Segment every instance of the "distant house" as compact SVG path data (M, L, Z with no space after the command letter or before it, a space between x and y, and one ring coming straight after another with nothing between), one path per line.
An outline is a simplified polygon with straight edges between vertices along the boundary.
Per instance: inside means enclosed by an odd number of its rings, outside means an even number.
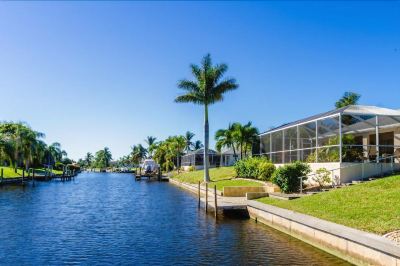
M372 106L358 106L353 105L316 115L280 126L259 134L259 149L255 149L259 155L268 157L275 165L280 165L297 161L301 161L309 163L313 170L324 167L332 171L332 176L336 183L343 183L380 174L380 173L400 169L400 111Z
M181 166L185 169L183 170L188 170L191 166L195 167L196 170L203 169L204 167L204 149L202 148L195 151L191 151L181 157ZM210 166L211 167L219 167L220 165L220 154L219 154L215 151L211 149L210 148L208 153Z

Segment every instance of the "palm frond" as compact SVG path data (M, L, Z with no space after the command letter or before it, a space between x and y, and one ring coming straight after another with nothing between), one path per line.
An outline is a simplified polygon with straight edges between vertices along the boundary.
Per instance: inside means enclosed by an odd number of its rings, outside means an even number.
M177 97L175 100L175 102L180 103L189 103L202 104L204 103L202 99L200 98L195 94L185 94L187 95L182 95Z
M187 80L180 80L178 83L178 88L191 92L199 91L200 89L198 85L198 84L193 81Z

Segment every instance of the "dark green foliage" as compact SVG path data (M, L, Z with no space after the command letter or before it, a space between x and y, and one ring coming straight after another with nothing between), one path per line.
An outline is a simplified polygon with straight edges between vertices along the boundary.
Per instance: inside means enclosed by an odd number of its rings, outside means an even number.
M250 157L240 160L235 163L234 168L236 172L238 177L253 178L266 181L270 179L275 170L275 166L265 157Z
M296 162L294 163L285 165L277 169L272 176L272 182L279 186L283 193L291 193L298 192L300 188L300 176L305 176L311 172L311 170L308 164L300 162ZM303 177L303 181L307 179L307 177Z

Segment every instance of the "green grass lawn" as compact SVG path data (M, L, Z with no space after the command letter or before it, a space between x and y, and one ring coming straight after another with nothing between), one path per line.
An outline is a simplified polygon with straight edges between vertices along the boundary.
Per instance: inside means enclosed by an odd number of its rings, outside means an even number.
M10 167L0 167L0 169L3 169L3 177L6 178L11 178L22 177L22 169L17 169L17 173L16 174L14 168ZM40 169L35 169L35 173L40 174L44 174L45 170L44 168L38 168ZM56 170L53 169L53 173L56 174L62 174L62 171ZM25 172L25 176L27 176L27 172Z
M212 187L216 185L218 190L222 191L224 186L262 186L263 184L255 181L242 179L235 179L236 173L233 167L221 167L219 168L211 168L209 174L210 172L211 183L209 183L209 186ZM203 169L198 171L186 172L179 173L181 174L174 173L172 177L173 178L181 182L196 184L199 182L203 182L204 178L204 173Z
M343 225L378 234L383 234L400 229L400 175L397 175L381 179L326 192L289 201L267 198L269 197L258 199L260 202L306 214Z
M5 178L9 178L22 177L22 169L17 169L17 173L16 174L14 168L10 167L0 167L0 169L3 169L3 177Z

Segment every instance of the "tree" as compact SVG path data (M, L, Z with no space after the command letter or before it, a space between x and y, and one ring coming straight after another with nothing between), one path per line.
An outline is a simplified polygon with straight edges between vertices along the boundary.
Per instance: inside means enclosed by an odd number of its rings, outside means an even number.
M196 150L203 148L204 146L200 140L196 140L198 141L195 141L193 145L193 149Z
M195 134L189 131L187 131L184 136L186 144L185 149L186 152L190 151L193 146L194 148L194 142L193 144L192 140L195 135Z
M234 90L239 87L235 79L231 78L222 79L228 68L227 64L221 64L213 65L210 54L208 54L202 59L201 66L191 64L190 67L195 80L189 80L185 79L178 82L178 87L186 92L185 94L178 96L174 101L178 103L191 103L204 106L204 178L205 182L210 182L209 171L209 162L208 158L209 142L209 132L208 107L215 103L223 100L224 94L232 90Z
M84 164L86 167L90 167L92 165L94 157L90 152L87 152L84 160Z
M216 135L215 133L216 147L217 151L221 152L221 149L225 147L228 148L232 148L234 155L235 161L237 157L235 145L235 137L234 139L235 129L233 125L234 124L229 124L228 128L226 129L221 129L217 130Z
M145 141L148 146L147 150L150 158L151 157L152 157L154 149L154 144L155 146L156 140L157 138L152 136L148 136Z
M234 140L236 144L239 148L241 157L239 158L243 158L243 154L245 157L250 148L251 149L252 144L256 139L258 135L258 129L255 127L253 127L251 122L246 123L248 124L243 125L239 123L233 123L232 128L233 126L233 131L232 135Z
M131 155L132 163L137 164L135 165L140 164L141 161L147 157L147 150L140 144L136 145L134 145L131 149Z
M359 100L361 97L362 96L358 94L353 92L345 92L343 96L335 103L335 106L337 109L351 105L357 105Z
M110 163L112 159L112 155L108 147L105 147L105 148L96 152L95 161L96 166L99 168L105 168L109 167Z

